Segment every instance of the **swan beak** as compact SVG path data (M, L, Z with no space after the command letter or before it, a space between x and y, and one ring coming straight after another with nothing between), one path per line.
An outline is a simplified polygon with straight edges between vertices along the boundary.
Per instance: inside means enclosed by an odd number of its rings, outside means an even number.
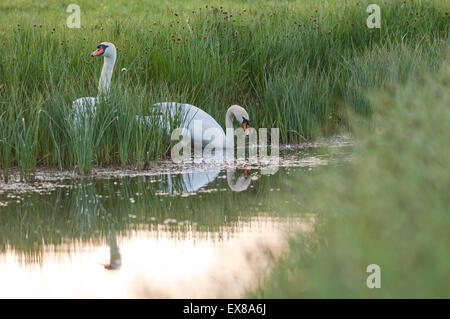
M103 54L104 53L104 49L100 46L100 47L90 55L93 57L98 56Z
M248 136L249 135L248 124L249 123L244 122L243 124L243 128L246 135Z

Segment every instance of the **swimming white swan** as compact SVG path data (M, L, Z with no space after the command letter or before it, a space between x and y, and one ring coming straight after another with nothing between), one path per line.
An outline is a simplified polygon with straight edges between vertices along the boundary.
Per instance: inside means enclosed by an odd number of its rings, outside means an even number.
M173 119L178 116L181 120L181 127L187 128L190 133L195 147L201 145L203 148L207 143L214 148L225 148L225 132L213 117L204 111L192 105L173 102L155 103L156 110L164 115L159 115L158 121L164 126L168 128L168 133L174 128L170 128L170 123L164 123L169 115ZM112 75L117 55L117 51L115 45L110 42L102 42L97 46L97 50L91 54L92 57L103 56L104 62L99 83L99 95L108 93L109 92ZM245 132L248 136L249 116L245 109L238 105L233 105L228 108L225 117L225 122L226 128L233 128L233 118L237 120L239 124L243 126ZM85 97L77 99L73 103L73 109L76 120L80 114L86 114L87 111L95 112L95 106L98 102L98 96L96 97ZM154 115L142 117L137 116L137 119L149 124L155 124ZM212 128L216 129L214 138L206 136L204 136L207 130ZM195 125L201 122L201 134L195 134Z
M162 113L172 117L172 118L179 117L181 121L181 126L188 130L194 143L193 147L204 147L209 144L210 147L218 149L219 148L226 148L226 135L223 129L211 115L197 107L192 105L173 102L154 103ZM233 128L233 119L236 119L243 128L245 133L249 135L249 116L245 109L238 105L233 105L228 108L225 117L225 122L226 128ZM152 116L146 116L145 121L152 124ZM159 121L165 121L166 117L164 115L160 115ZM196 134L196 125L199 125L200 134ZM168 131L171 132L170 123L168 123ZM214 138L206 134L214 134Z

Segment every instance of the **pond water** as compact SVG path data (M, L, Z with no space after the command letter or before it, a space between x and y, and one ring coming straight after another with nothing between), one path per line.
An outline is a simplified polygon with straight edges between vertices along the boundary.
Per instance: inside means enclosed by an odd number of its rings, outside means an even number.
M160 164L146 171L126 171L98 170L89 178L77 177L68 172L37 172L35 183L22 183L13 180L0 186L0 298L239 298L255 287L270 273L275 261L288 252L288 238L298 232L314 233L316 220L313 213L304 211L298 195L301 191L301 179L327 167L331 168L349 157L350 148L345 144L330 148L324 153L317 148L295 148L282 151L279 166L274 174L267 174L259 167L245 164L233 166L205 166Z

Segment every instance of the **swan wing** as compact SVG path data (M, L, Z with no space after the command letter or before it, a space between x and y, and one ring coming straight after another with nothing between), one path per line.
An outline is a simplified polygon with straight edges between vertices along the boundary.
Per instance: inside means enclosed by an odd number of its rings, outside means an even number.
M95 112L95 106L97 103L97 98L91 97L81 97L83 98L79 98L72 103L73 111L79 113L85 113L89 110L93 112Z
M155 103L157 110L161 112L159 121L165 122L165 116L169 115L173 120L177 115L181 121L180 126L188 129L195 144L204 146L214 141L216 139L224 139L221 141L217 140L217 145L223 145L222 141L224 141L225 133L222 128L212 116L194 105L172 102ZM214 140L210 139L205 139L203 135L207 129L210 129L214 128L219 136L215 136ZM201 121L202 135L200 137L194 134L194 126L197 121Z
M80 123L81 119L84 117L89 114L92 115L95 113L97 101L97 98L91 97L81 97L83 98L79 98L72 103L72 108L69 117L74 123Z
M71 116L73 116L75 120L79 119L82 116L88 114L88 112L95 113L95 106L97 103L97 98L93 97L82 97L72 102L72 105Z

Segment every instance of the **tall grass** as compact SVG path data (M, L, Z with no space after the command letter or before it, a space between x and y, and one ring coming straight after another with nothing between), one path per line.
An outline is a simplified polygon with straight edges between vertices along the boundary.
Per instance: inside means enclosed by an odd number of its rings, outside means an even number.
M418 75L401 88L392 86L387 90L370 98L377 107L374 129L367 129L366 125L358 128L361 137L356 149L354 160L340 169L324 170L312 180L303 179L304 190L303 205L317 214L317 232L313 235L300 235L291 242L289 254L280 262L268 280L252 295L267 298L331 297L422 298L448 298L450 294L449 252L448 230L450 226L450 151L447 145L450 132L450 65L446 64L441 72L426 76ZM366 285L367 274L366 269L369 264L378 264L381 269L381 289L369 289Z
M391 1L382 4L382 29L368 29L366 25L366 8L370 1L308 1L294 2L264 1L251 6L245 1L213 1L207 6L201 1L188 2L174 1L168 5L151 1L78 1L82 11L82 29L69 29L65 24L67 16L65 4L58 1L18 2L7 0L0 4L2 15L0 34L0 120L1 134L0 152L2 175L7 176L9 167L16 167L26 176L38 166L74 168L86 173L94 166L114 165L143 167L148 161L165 155L170 143L158 127L144 127L132 119L135 115L149 113L152 103L169 100L194 104L208 112L223 125L226 107L239 103L248 109L253 127L280 127L282 143L295 142L313 138L318 134L331 134L341 128L348 128L347 112L371 115L373 106L364 96L365 92L395 82L401 82L412 76L419 67L437 68L449 39L449 22L446 1ZM100 41L111 41L118 47L118 59L113 77L113 90L102 112L84 120L77 134L69 119L72 100L85 96L97 96L97 85L102 61L88 57ZM112 110L117 110L117 120L112 121Z

